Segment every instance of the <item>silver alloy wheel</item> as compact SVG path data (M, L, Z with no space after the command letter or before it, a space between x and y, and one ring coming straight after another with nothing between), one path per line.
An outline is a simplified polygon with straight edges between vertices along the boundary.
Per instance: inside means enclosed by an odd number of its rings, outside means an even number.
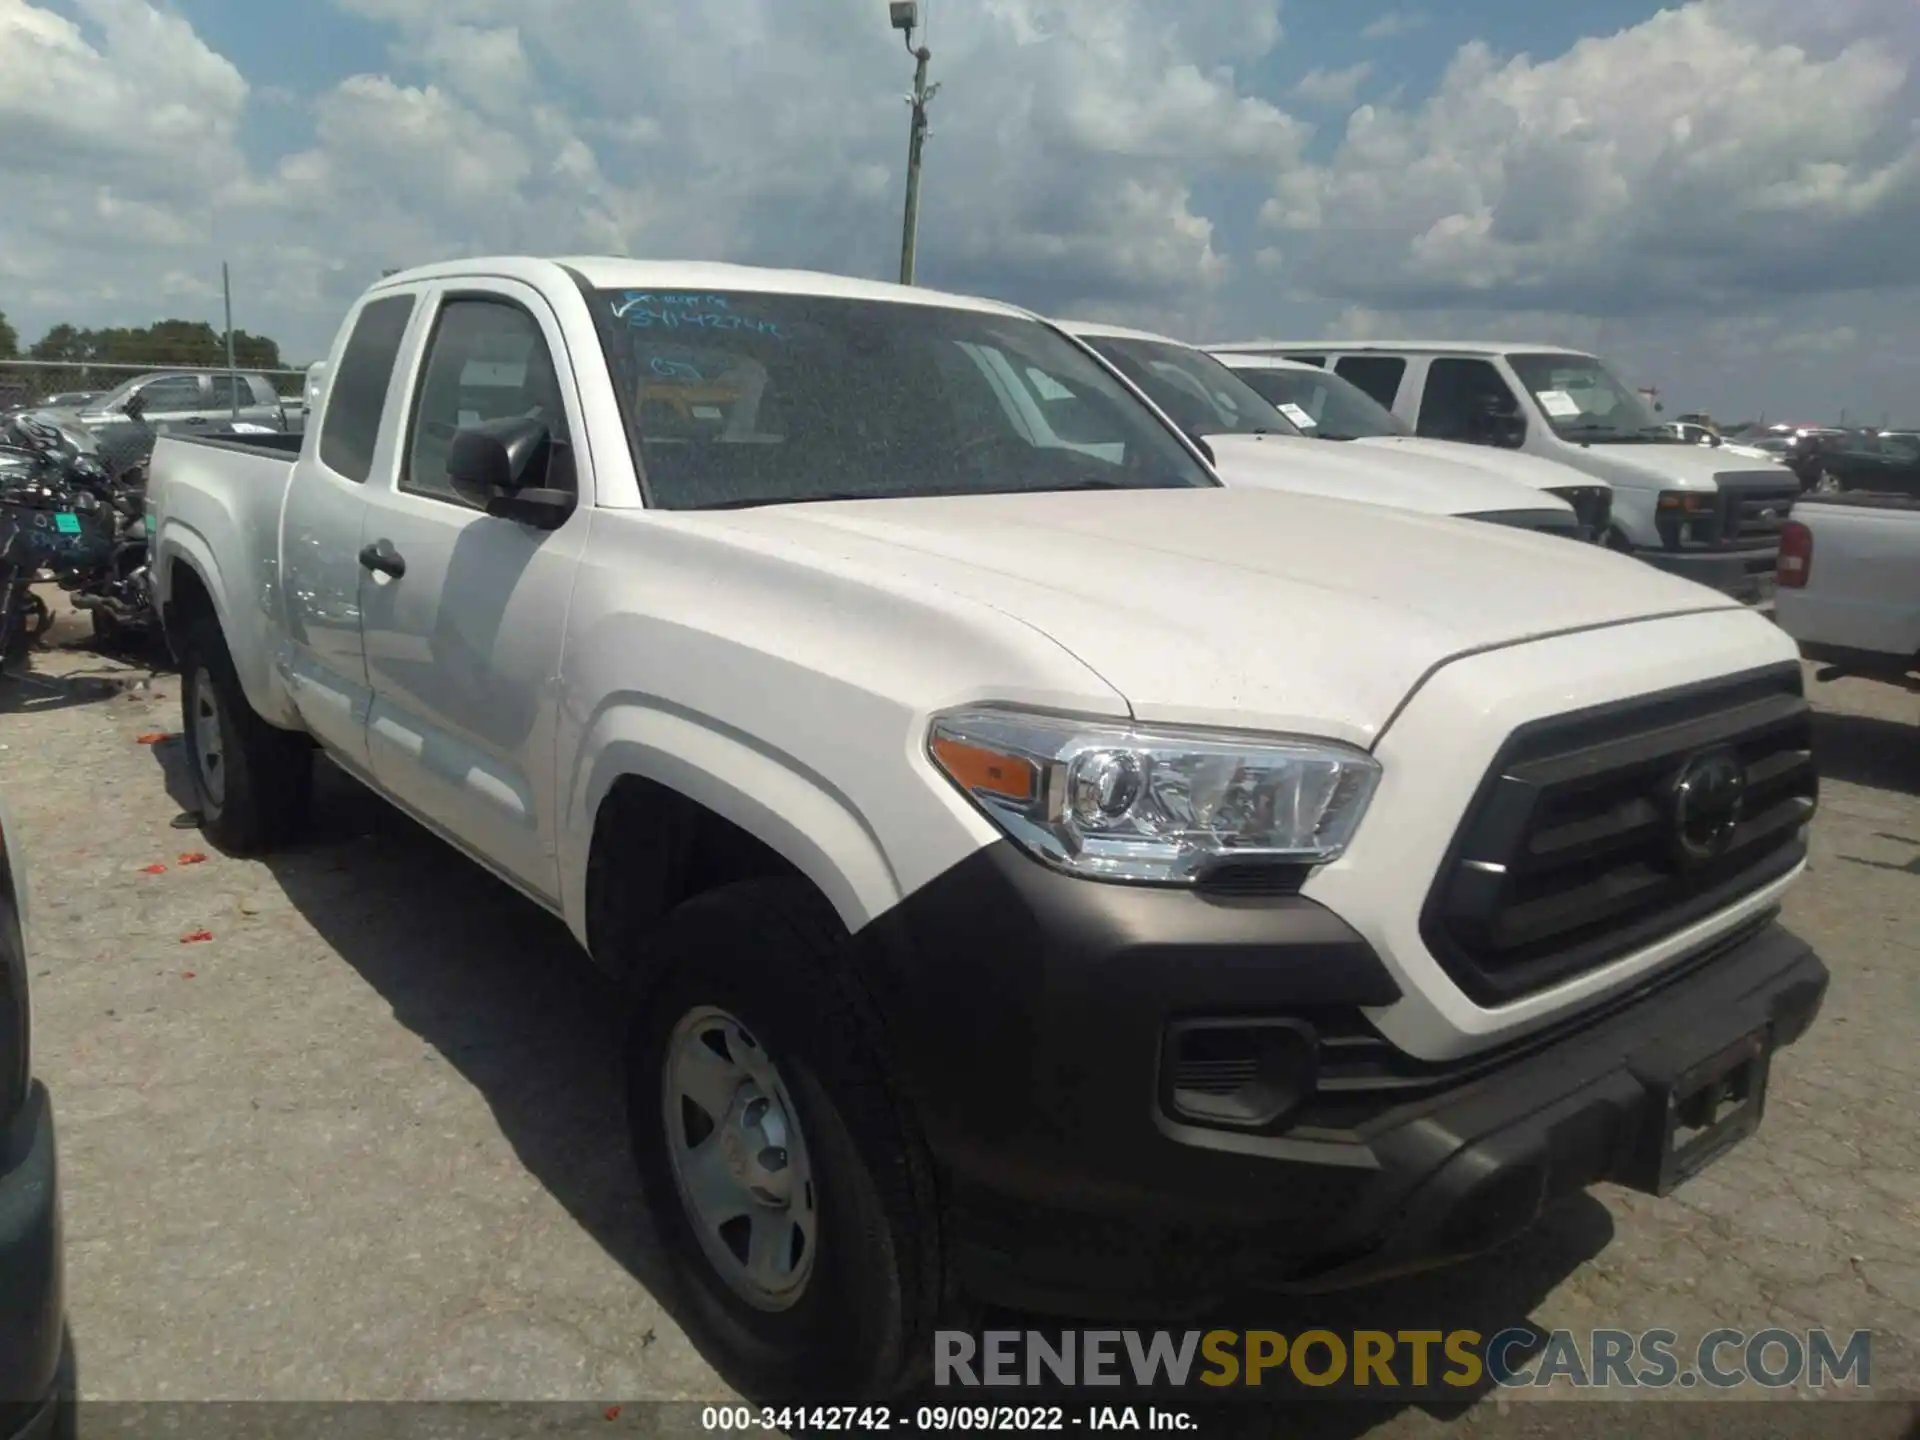
M669 1159L680 1197L709 1263L736 1295L763 1312L787 1310L801 1298L814 1266L818 1240L816 1199L808 1152L788 1090L772 1060L740 1022L722 1010L704 1006L683 1016L669 1039L664 1064L662 1099Z
M198 775L204 796L217 808L224 804L225 787L224 738L221 714L216 702L212 679L207 669L203 666L196 669L193 679L192 733L189 738L193 748Z

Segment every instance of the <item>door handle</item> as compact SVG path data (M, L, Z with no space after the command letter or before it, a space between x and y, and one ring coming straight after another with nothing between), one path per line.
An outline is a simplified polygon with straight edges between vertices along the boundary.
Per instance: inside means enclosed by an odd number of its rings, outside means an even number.
M368 571L382 573L396 579L403 576L406 568L404 560L389 540L383 539L363 547L358 556L360 565Z

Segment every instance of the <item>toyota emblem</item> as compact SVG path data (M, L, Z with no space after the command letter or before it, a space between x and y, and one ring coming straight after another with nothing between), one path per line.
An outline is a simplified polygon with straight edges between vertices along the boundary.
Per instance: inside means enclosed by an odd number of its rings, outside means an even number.
M1745 809L1746 770L1735 751L1725 747L1696 753L1687 759L1672 785L1670 796L1672 836L1675 858L1684 869L1709 863L1728 852Z

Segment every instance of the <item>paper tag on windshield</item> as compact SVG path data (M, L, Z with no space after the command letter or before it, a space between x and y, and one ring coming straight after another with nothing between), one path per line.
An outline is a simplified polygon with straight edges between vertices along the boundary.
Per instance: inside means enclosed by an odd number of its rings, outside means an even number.
M1537 398L1548 415L1558 418L1569 418L1582 414L1581 407L1567 392L1558 390L1537 392Z
M1284 416L1301 429L1317 429L1317 421L1299 405L1284 402L1277 407Z

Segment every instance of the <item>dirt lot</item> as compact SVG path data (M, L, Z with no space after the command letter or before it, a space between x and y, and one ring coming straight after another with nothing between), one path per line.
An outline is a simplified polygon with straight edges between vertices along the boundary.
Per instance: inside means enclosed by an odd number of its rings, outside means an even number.
M74 648L36 655L28 678L0 685L0 781L21 831L38 898L37 1062L56 1099L65 1176L72 1316L87 1399L725 1399L727 1392L648 1289L655 1272L625 1151L608 998L560 926L334 775L322 781L317 836L298 852L264 863L181 857L206 847L170 823L181 808L176 747L138 739L179 725L175 680ZM1779 1062L1763 1134L1666 1202L1610 1191L1566 1207L1510 1251L1465 1269L1318 1303L1267 1304L1239 1319L1270 1328L1377 1326L1671 1327L1688 1340L1714 1327L1871 1328L1875 1391L1920 1394L1920 1046L1920 699L1846 682L1817 688L1827 786L1812 875L1788 904L1788 921L1820 947L1835 974L1829 1005L1813 1032ZM1459 1417L1352 1408L1311 1432L1477 1435L1535 1409L1525 1433L1566 1433L1570 1416L1491 1397ZM1851 1406L1851 1435L1897 1434L1906 1423L1892 1412ZM1633 1421L1645 1433L1657 1418L1699 1434L1720 1427L1656 1403Z

